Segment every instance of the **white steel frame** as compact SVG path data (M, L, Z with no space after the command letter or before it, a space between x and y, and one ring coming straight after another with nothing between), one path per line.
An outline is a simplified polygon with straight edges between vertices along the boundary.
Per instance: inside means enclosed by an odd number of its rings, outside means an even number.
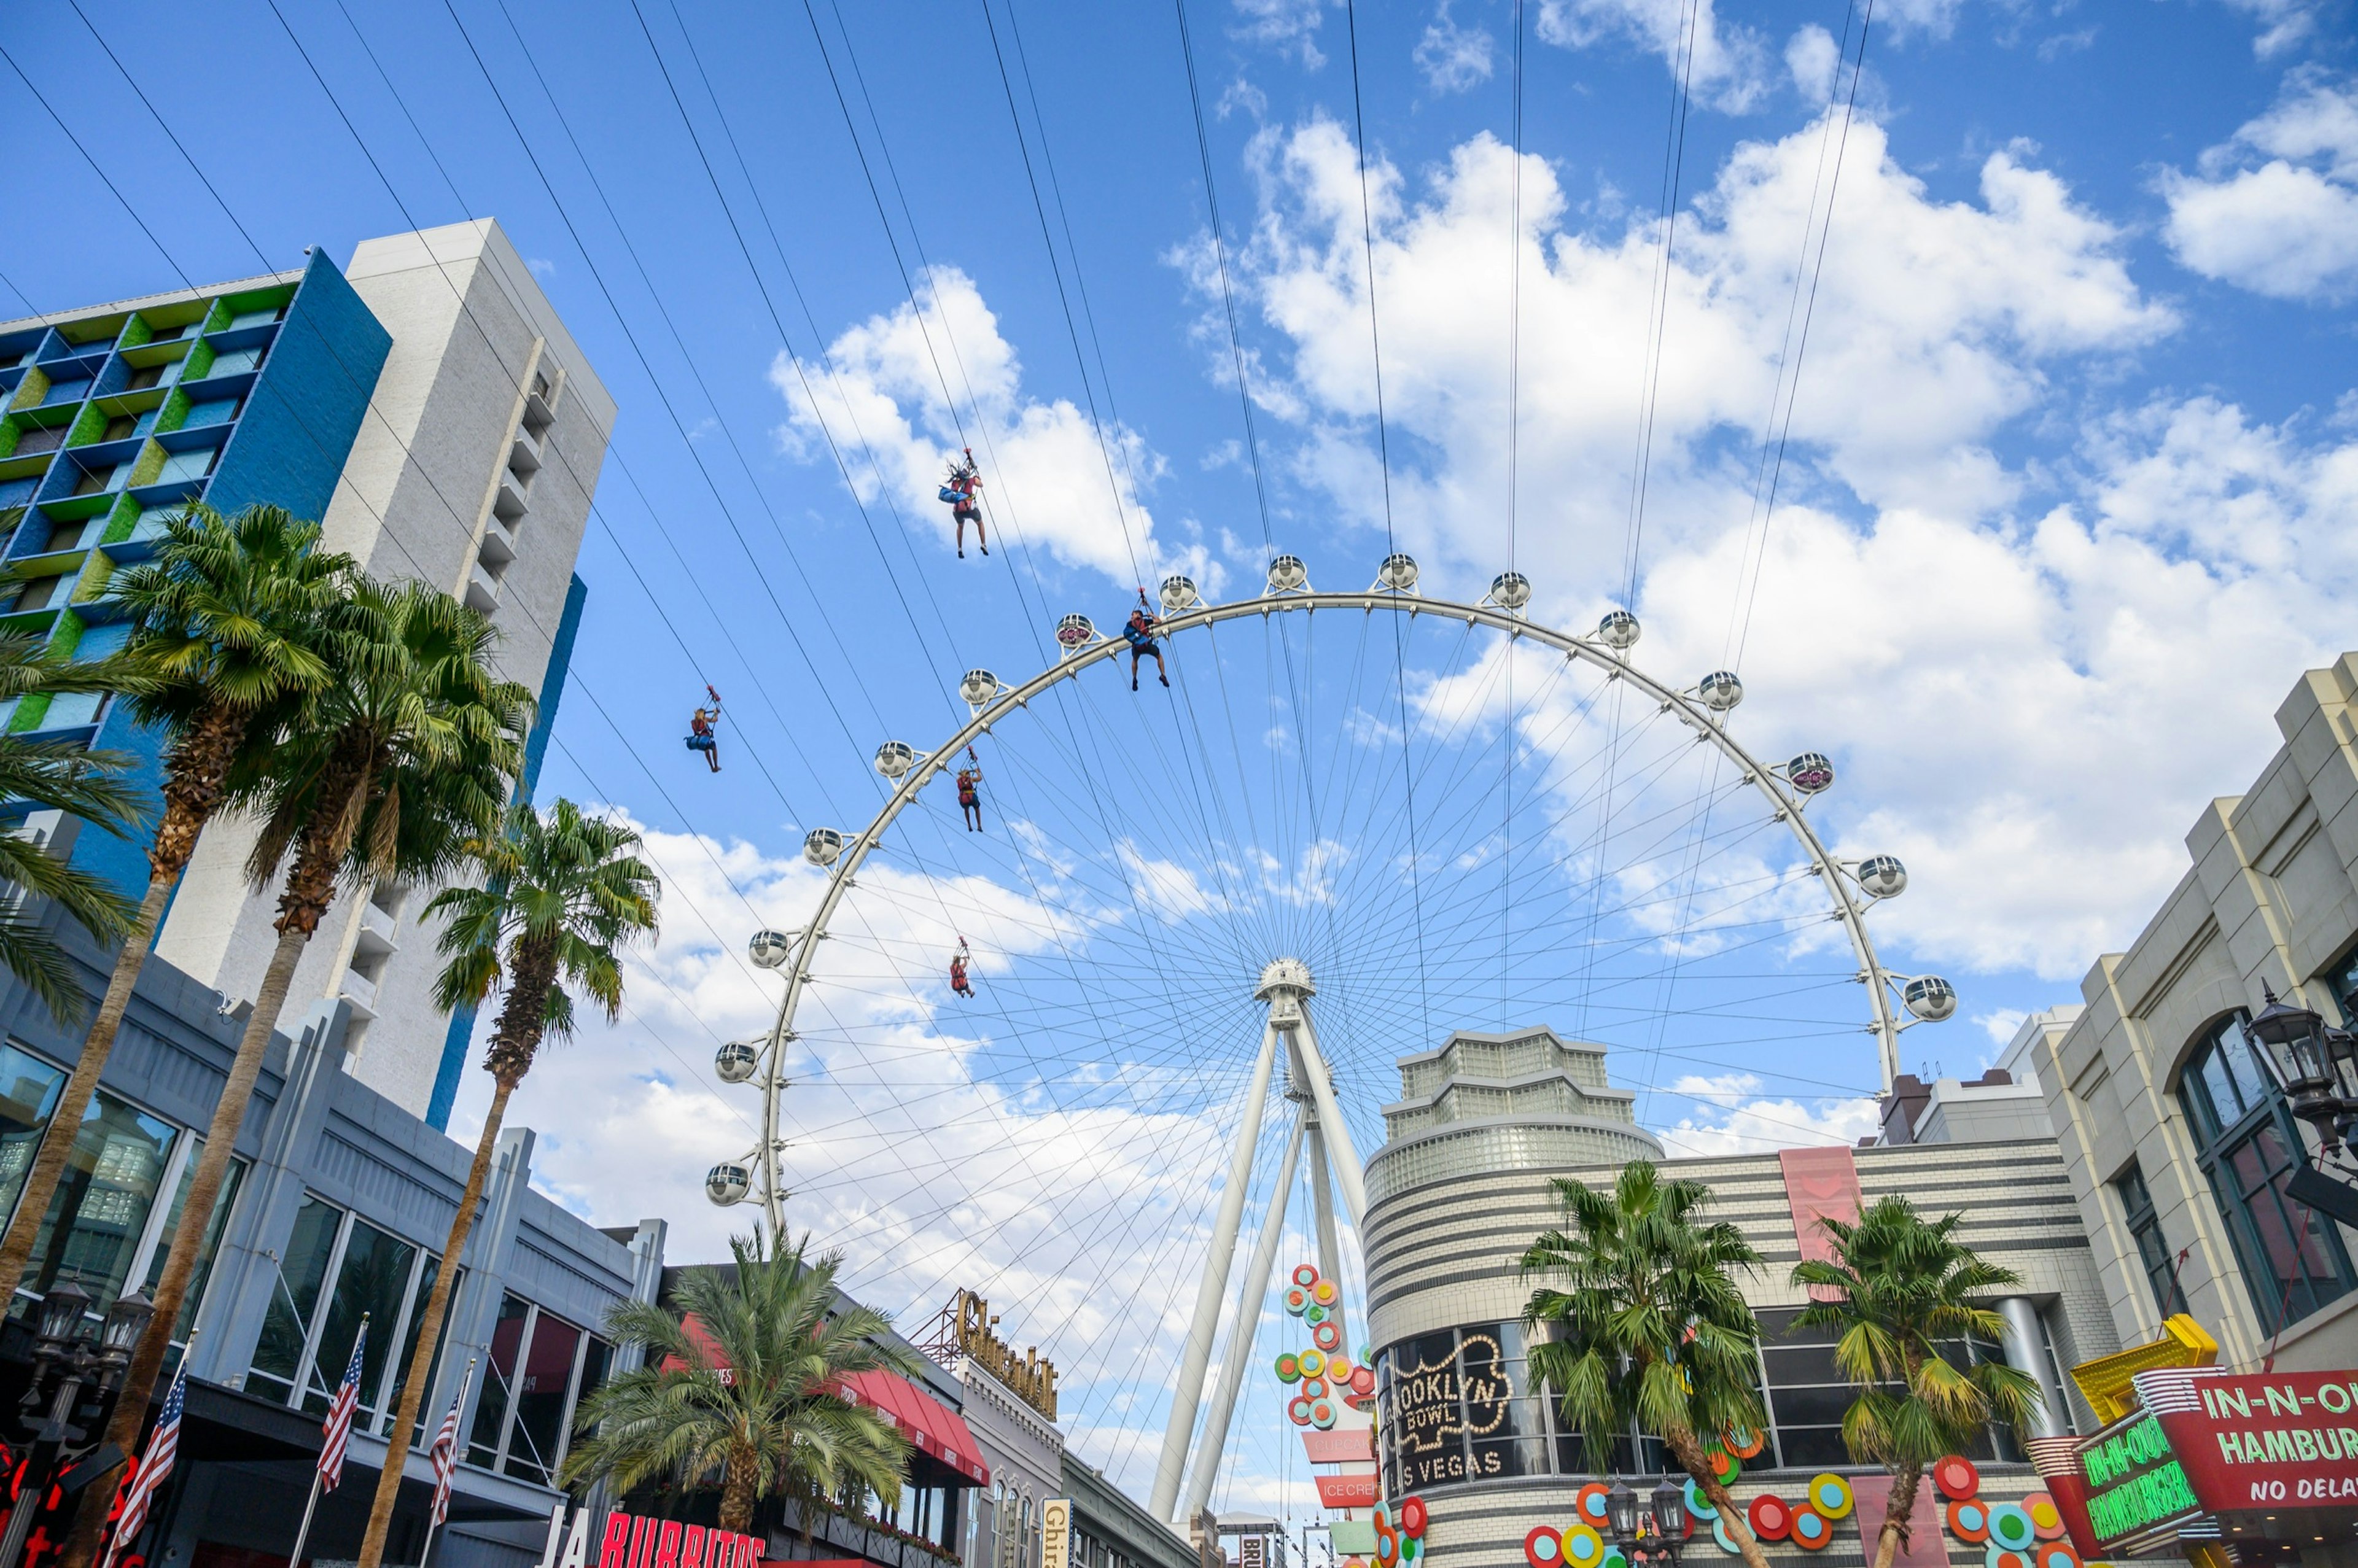
M1833 856L1804 813L1810 798L1728 733L1725 713L1649 675L1600 639L1549 629L1491 600L1471 604L1423 597L1412 583L1405 588L1326 593L1303 587L1223 604L1195 603L1192 583L1157 631L1166 638L1257 615L1336 611L1433 615L1530 641L1629 685L1725 755L1769 804L1833 895L1832 917L1840 922L1858 961L1886 1090L1898 1071L1898 1036L1919 1020L1903 1016L1895 993L1910 979L1880 963L1864 917L1877 899L1858 883L1855 865ZM1257 1057L1228 1183L1223 1189L1153 1489L1154 1513L1171 1517L1241 1221L1247 1182L1260 1133L1262 1108L1281 1035L1288 1046L1290 1095L1300 1095L1293 1135L1310 1146L1324 1272L1339 1279L1328 1173L1357 1230L1366 1206L1361 1170L1303 1003L1315 989L1304 969L1300 983L1271 984L1281 962L1264 975L1260 995L1273 1012ZM760 1144L737 1159L752 1177L751 1190L730 1202L760 1202L772 1237L784 1237L780 1108L795 1016L811 978L814 953L866 860L901 813L970 744L1022 711L1051 687L1125 653L1127 643L1092 633L1085 643L1060 647L1057 662L1017 687L1006 687L983 670L967 673L959 691L974 716L932 752L911 751L891 795L865 829L843 839L810 924L786 935L784 994L752 1079L764 1098ZM1242 1374L1256 1312L1245 1310L1237 1320L1248 1340L1223 1359L1222 1381L1189 1498L1206 1496L1235 1396L1228 1382ZM1266 1291L1267 1271L1257 1254L1252 1301ZM1263 1230L1282 1228L1282 1191ZM1298 1025L1276 1022L1287 1000L1290 990Z

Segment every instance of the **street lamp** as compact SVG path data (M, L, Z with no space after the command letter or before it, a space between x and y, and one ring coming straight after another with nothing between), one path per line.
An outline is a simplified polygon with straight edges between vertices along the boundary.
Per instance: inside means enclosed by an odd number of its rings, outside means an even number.
M19 1425L31 1441L30 1454L24 1485L0 1534L0 1563L16 1563L49 1492L48 1476L62 1452L86 1441L91 1428L103 1418L128 1368L133 1351L153 1314L154 1304L143 1292L121 1297L109 1306L95 1337L83 1331L93 1296L76 1281L68 1279L53 1286L40 1301L36 1314L32 1374L20 1404ZM107 1459L104 1465L75 1466L88 1476L109 1472L121 1456L109 1445L92 1457ZM86 1403L86 1389L95 1399Z
M1665 1477L1653 1490L1652 1500L1653 1516L1659 1530L1667 1543L1670 1554L1674 1561L1685 1537L1689 1520L1684 1487Z
M1653 1489L1650 1498L1642 1498L1626 1481L1616 1478L1605 1499L1609 1528L1625 1558L1632 1563L1650 1562L1675 1566L1683 1544L1688 1519L1683 1488L1666 1478Z
M1626 1555L1633 1552L1639 1534L1639 1502L1636 1492L1624 1481L1617 1478L1606 1496L1606 1502L1608 1518L1617 1543L1622 1547Z
M2341 1149L2358 1113L2358 1035L2326 1026L2319 1012L2278 1000L2265 984L2266 1008L2244 1027L2247 1036L2260 1048L2258 1054L2281 1089L2294 1116L2316 1127L2323 1150L2330 1154Z

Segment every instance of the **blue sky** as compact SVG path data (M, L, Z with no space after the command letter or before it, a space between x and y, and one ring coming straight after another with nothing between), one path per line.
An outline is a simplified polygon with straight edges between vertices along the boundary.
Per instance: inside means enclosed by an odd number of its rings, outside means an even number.
M1217 599L1255 591L1271 538L1325 586L1360 587L1390 537L1420 557L1431 590L1473 599L1513 552L1543 621L1584 631L1635 581L1642 665L1681 684L1735 663L1748 691L1735 730L1767 757L1824 750L1842 779L1815 815L1840 853L1898 852L1914 879L1877 925L1888 961L1956 980L1961 1017L1904 1042L1905 1065L1978 1066L2020 1011L2071 999L2093 956L2127 939L2185 867L2181 837L2206 799L2244 787L2276 741L2269 715L2298 673L2351 645L2358 490L2350 299L2358 290L2358 116L2350 7L2341 0L1881 1L1851 103L1859 10L1709 0L1534 0L1524 8L1520 261L1510 265L1511 17L1505 0L1341 7L1314 0L1191 0L1187 13L1261 462L1249 465L1176 19L1157 6L976 4L750 8L460 0L456 7L240 3L85 7L221 196L217 206L67 5L14 7L0 39L138 215L127 214L12 71L0 74L16 137L0 312L55 308L276 267L412 225L498 216L622 407L582 563L590 608L545 788L617 805L648 827L669 885L665 942L640 968L632 1017L535 1076L514 1114L546 1130L542 1180L608 1225L661 1207L692 1252L725 1230L695 1184L745 1132L703 1063L768 1006L735 952L757 920L792 925L816 892L795 850L808 826L857 827L876 806L871 746L949 733L958 670L1028 675L1064 610L1112 627L1142 577L1185 568ZM1601 895L1640 932L1647 887L1725 908L1790 860L1687 854L1709 784L1691 780L1679 838L1604 870L1550 836L1598 764L1565 739L1594 696L1533 673L1506 708L1503 658L1427 632L1391 649L1393 717L1423 748L1434 887L1466 893L1456 978L1403 1001L1407 964L1442 943L1394 875L1381 727L1384 676L1339 626L1289 643L1235 638L1184 668L1171 707L1128 706L1109 676L1036 732L992 741L990 848L929 823L878 876L867 969L846 957L841 1012L798 1065L799 1211L884 1305L926 1314L960 1281L1049 1319L1096 1456L1136 1464L1160 1415L1119 1366L1141 1334L1167 1347L1189 1269L1251 1021L1203 1000L1268 941L1375 954L1333 998L1335 1047L1369 1146L1390 1060L1458 1022L1587 1025L1579 971L1531 931L1568 932ZM1751 982L1721 942L1616 1037L1615 1070L1676 1153L1852 1136L1871 1125L1872 1050L1813 1002L1845 957L1798 937L1777 949L1780 1039L1698 1024ZM955 558L933 478L958 427L984 430L997 553ZM1339 924L1306 916L1334 852L1285 794L1322 766L1363 868ZM935 969L963 929L986 988L1034 1007L954 1022ZM1320 721L1271 722L1284 658L1330 648ZM705 680L728 697L726 772L708 776L678 740ZM1505 445L1510 277L1521 309L1514 524ZM1775 512L1756 493L1764 426L1792 399ZM1491 835L1468 780L1482 759L1524 793ZM1504 847L1524 943L1473 894ZM1246 1456L1229 1495L1278 1500L1282 1444ZM1797 386L1787 325L1799 276L1817 284ZM1368 338L1371 248L1388 417L1378 431ZM1673 145L1680 187L1666 262L1658 221ZM1369 224L1353 148L1355 97L1366 118ZM1650 411L1642 528L1628 499ZM1666 135L1687 59L1683 143Z

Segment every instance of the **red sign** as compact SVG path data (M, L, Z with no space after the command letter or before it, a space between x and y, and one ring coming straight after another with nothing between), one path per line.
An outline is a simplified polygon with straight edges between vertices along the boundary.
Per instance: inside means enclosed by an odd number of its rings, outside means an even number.
M2358 1374L2350 1371L2234 1375L2198 1369L2168 1368L2136 1374L2136 1386L2146 1410L2158 1418L2201 1508L2213 1514L2284 1507L2358 1506Z
M1377 1499L1377 1476L1371 1470L1364 1473L1322 1474L1314 1476L1321 1504L1324 1508L1343 1509L1373 1507Z
M616 1511L608 1515L597 1555L598 1568L754 1568L763 1559L763 1544L756 1537ZM564 1555L567 1561L576 1560L569 1547Z
M1344 1464L1371 1460L1375 1457L1373 1428L1325 1430L1303 1429L1301 1433L1309 1461L1314 1464Z

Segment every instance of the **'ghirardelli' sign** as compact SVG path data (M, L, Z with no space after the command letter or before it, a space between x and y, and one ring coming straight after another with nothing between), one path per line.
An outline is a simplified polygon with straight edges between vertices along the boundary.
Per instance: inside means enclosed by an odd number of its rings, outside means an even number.
M1390 1433L1397 1446L1404 1489L1502 1474L1503 1459L1495 1450L1477 1453L1469 1461L1466 1439L1489 1435L1504 1426L1513 1391L1507 1371L1505 1356L1496 1334L1487 1330L1464 1331L1455 1354L1430 1364L1419 1358L1395 1367Z

